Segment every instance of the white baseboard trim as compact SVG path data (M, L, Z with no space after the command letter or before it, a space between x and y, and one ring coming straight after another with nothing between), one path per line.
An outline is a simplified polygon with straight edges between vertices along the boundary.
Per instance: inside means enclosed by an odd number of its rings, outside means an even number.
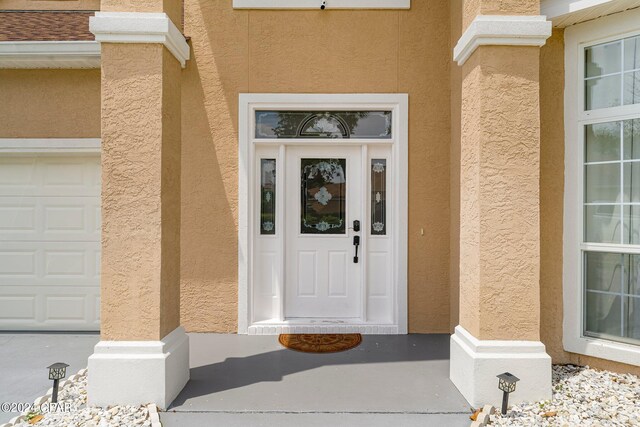
M152 403L165 410L184 387L189 379L189 339L183 328L179 327L159 341L101 341L95 346L94 353L88 359L88 404L99 406L120 405L140 405Z
M457 326L450 342L450 379L473 407L481 407L486 404L490 404L500 408L502 399L502 392L498 390L498 380L496 376L507 371L520 379L515 392L510 395L509 404L527 401L551 400L552 394L551 382L552 376L550 355L546 354L544 344L537 341L518 341L478 340L461 326Z

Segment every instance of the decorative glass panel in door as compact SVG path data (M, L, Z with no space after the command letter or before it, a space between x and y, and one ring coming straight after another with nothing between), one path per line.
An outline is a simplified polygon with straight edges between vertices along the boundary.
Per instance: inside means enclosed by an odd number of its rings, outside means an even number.
M346 234L346 218L345 214L346 198L346 159L335 159L323 158L317 159L301 158L301 234Z
M276 159L261 159L260 171L261 173L261 182L260 180L261 192L260 219L260 234L265 235L273 235L277 232L275 227L276 219L275 199L276 195Z
M386 235L386 198L386 159L371 159L371 235Z
M256 111L255 116L256 124L255 137L260 139L269 138L295 138L346 139L353 138L376 139L390 139L392 135L392 111Z

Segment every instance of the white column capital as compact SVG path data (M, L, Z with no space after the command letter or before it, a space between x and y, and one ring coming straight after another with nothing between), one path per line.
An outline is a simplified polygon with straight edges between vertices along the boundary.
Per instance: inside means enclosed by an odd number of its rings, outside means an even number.
M95 36L96 42L115 43L161 43L171 52L184 68L190 56L190 48L185 38L166 13L117 12L96 12L95 16L90 18L89 29Z
M453 60L462 66L478 47L484 45L491 45L536 46L543 46L552 32L552 23L546 20L546 16L498 15L478 15L470 24L455 46Z

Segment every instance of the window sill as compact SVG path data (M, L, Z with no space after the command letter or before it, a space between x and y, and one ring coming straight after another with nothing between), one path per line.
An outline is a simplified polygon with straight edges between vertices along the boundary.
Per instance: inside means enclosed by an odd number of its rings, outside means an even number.
M607 360L623 363L636 366L640 366L640 346L601 339L589 337L571 337L565 334L563 345L566 351Z
M323 0L233 0L233 5L234 9L320 9ZM326 10L335 9L410 9L410 0L326 0Z

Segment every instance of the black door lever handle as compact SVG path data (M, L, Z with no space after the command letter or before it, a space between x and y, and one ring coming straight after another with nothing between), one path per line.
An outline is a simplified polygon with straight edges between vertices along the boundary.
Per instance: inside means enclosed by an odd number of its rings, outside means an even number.
M360 236L354 236L353 239L353 243L355 247L355 250L354 263L358 263L358 248L360 244Z

